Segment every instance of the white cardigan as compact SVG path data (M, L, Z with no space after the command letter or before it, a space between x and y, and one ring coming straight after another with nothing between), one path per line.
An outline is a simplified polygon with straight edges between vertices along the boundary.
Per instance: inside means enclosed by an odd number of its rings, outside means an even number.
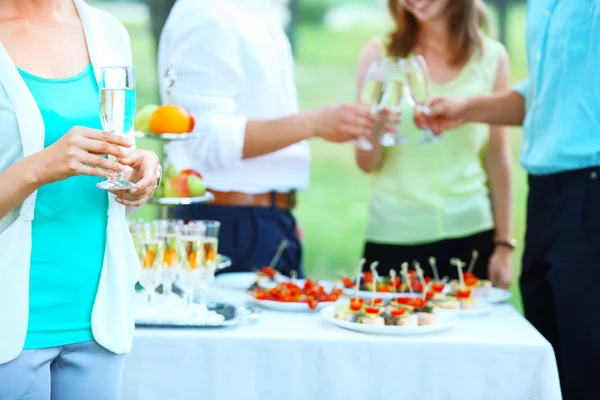
M133 306L134 286L138 277L138 261L126 221L126 208L115 201L114 195L108 193L109 200L106 248L99 286L92 314L92 329L95 340L109 351L120 354L127 353L131 347L134 330ZM27 332L29 308L29 278L32 241L31 237L37 191L33 192L17 209L0 219L0 364L13 360L21 354ZM4 164L18 161L8 159L15 154L15 146L21 146L24 157L44 149L44 126L42 116L32 95L4 48L0 42L0 112L0 128L4 132L11 129L20 135L21 143L3 143L0 147L0 168L7 168ZM101 68L108 65L132 65L130 43L127 31L113 16L89 6L82 0L74 0L82 22L95 75L98 81Z

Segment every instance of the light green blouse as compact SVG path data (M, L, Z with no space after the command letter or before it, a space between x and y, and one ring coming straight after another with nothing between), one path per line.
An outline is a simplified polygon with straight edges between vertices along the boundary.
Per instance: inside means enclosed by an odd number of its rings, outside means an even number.
M480 124L468 124L445 133L439 141L428 144L419 144L424 132L416 127L413 120L413 110L405 96L402 106L401 134L411 139L408 144L385 148L382 164L373 174L370 203L370 211L366 237L368 241L383 244L423 244L445 239L462 237L492 229L494 224L487 184L487 177L482 165L482 156L485 152L489 137L489 126ZM500 43L486 38L483 54L474 55L454 79L443 85L431 84L432 95L438 97L456 97L463 98L493 92L499 58L503 48ZM383 38L379 40L383 50Z

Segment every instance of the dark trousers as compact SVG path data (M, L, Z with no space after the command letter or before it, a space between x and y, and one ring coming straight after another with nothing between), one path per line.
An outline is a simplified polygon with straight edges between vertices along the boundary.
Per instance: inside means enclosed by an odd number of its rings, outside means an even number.
M302 277L301 262L301 246L296 231L296 221L290 212L272 208L219 206L209 205L193 205L182 207L177 207L173 214L175 218L186 220L215 220L221 222L221 229L219 235L219 253L232 258L232 266L223 272L246 272L261 268L269 264L274 256L283 240L288 240L289 244L275 267L279 271L287 275L294 269Z
M564 400L600 400L600 320L597 308L600 303L600 167L543 176L529 176L529 188L526 242L520 283L526 317L553 346L559 367Z
M477 250L479 255L473 271L480 279L488 279L488 264L494 248L494 231L490 230L461 238L443 240L431 243L416 245L392 245L367 242L365 248L364 257L367 261L363 269L368 270L371 263L375 261L379 262L377 269L380 276L388 276L390 269L394 269L398 272L402 263L409 262L412 270L412 261L418 261L423 269L425 276L433 276L429 261L430 256L436 258L436 266L441 278L447 276L451 279L458 279L457 267L450 264L451 258L458 258L469 265L473 250Z

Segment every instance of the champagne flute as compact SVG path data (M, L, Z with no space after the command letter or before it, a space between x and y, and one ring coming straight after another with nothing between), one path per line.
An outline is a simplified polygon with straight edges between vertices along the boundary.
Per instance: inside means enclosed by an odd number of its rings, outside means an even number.
M359 98L359 104L369 108L376 113L380 110L380 106L384 97L386 85L386 70L387 66L386 63L381 60L376 60L370 64L365 75L362 89ZM354 142L359 149L369 151L374 149L372 145L365 137L361 137Z
M172 287L177 279L179 261L177 253L178 251L178 242L183 230L184 222L183 220L157 220L153 222L156 226L157 236L164 242L163 249L163 260L162 279L163 295L167 298L172 292Z
M103 67L101 72L100 87L100 113L103 129L109 132L122 135L128 134L133 128L134 118L136 106L136 97L134 73L132 67L117 66L115 67ZM124 190L134 188L135 185L124 180L122 172L118 172L114 178L110 178L97 184L98 188L106 190ZM113 155L108 157L114 159Z
M145 223L142 229L140 244L140 250L139 254L141 267L139 283L147 294L147 303L151 304L156 290L161 283L161 274L163 263L163 250L164 242L160 239L156 237L155 231L150 223Z
M204 228L203 245L203 256L200 275L199 276L198 286L199 290L199 305L203 311L207 311L208 297L208 288L215 278L218 250L218 239L221 223L217 221L204 220L202 221L195 221L194 224L198 224Z
M387 64L386 73L386 83L384 95L382 101L378 107L380 109L386 107L394 113L400 113L404 91L404 76L403 76L405 61L402 59L394 58L390 58L383 61ZM382 145L385 147L393 147L393 146L407 143L408 139L398 133L387 132L382 135L380 140Z
M179 272L177 276L177 285L182 291L186 306L188 309L192 301L193 293L195 287L198 283L200 279L201 267L204 254L204 239L205 227L199 224L191 223L182 227L182 233L179 239L178 244Z
M429 112L429 103L431 94L430 85L430 80L427 65L424 58L420 55L419 55L408 58L405 62L404 71L410 95L410 99L415 110L423 113L427 115ZM438 139L428 126L424 137L420 143L423 144L430 143Z
M129 228L137 255L139 256L141 249L140 241L142 229L144 221L140 219L133 219L129 221Z

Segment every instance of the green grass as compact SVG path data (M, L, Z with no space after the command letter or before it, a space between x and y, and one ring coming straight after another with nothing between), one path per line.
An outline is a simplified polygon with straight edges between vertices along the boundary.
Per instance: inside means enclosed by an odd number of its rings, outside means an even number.
M312 144L311 187L301 193L296 215L305 232L304 255L306 272L310 277L331 278L337 270L350 271L356 264L362 252L369 194L369 176L359 171L355 164L351 145L335 145L316 140ZM298 39L296 80L302 109L306 109L344 102L354 102L354 77L358 54L363 45L374 35L380 33L356 29L346 32L333 32L317 26L302 26L298 34ZM138 28L131 30L139 94L138 101L140 105L157 102L155 61L153 43L147 31ZM526 77L524 38L525 13L523 7L516 7L510 13L508 46L511 59L511 73L514 82ZM522 239L524 231L526 185L524 172L518 167L517 158L521 130L513 129L510 134L515 162L515 238ZM514 255L515 281L518 276L522 246L520 245ZM147 206L137 214L145 218L151 218L156 211L151 206ZM513 285L514 298L512 303L520 309L517 285ZM146 147L150 143L141 143L140 147Z

